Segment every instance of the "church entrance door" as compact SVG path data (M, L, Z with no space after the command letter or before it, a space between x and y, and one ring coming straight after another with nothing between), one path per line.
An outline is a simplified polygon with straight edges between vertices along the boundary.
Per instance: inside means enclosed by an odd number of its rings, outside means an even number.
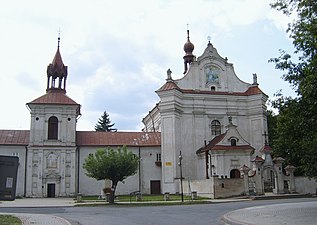
M51 198L55 198L55 184L47 184L47 197Z
M151 194L161 194L160 185L160 180L151 180L150 183Z

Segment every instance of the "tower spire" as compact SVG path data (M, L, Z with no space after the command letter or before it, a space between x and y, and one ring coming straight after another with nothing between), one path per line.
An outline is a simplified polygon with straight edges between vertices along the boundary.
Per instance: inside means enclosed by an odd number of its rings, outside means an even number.
M51 64L48 65L47 70L47 92L55 90L56 91L61 91L65 93L66 93L66 88L67 70L67 66L65 66L62 60L62 59L59 48L60 48L60 31L59 29L57 50L53 60Z
M193 62L195 57L192 52L193 52L194 48L194 46L190 41L190 39L188 25L187 23L187 41L184 45L185 56L183 57L184 61L184 75L187 72L189 64Z

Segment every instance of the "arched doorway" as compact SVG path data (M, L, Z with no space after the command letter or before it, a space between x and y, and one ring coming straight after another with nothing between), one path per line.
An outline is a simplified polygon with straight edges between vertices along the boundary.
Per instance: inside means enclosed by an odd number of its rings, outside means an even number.
M241 176L240 171L237 169L232 169L230 172L230 178L240 178Z
M264 192L273 192L276 187L276 177L274 168L270 167L267 167L266 169L265 167L262 173L262 180L263 184Z

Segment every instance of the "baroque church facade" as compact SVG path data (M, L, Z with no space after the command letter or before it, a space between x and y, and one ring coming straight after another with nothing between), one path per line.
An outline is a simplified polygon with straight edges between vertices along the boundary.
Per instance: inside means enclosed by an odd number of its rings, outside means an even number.
M226 196L245 194L249 188L249 177L254 180L258 179L261 184L254 188L258 194L264 193L262 177L267 176L270 181L270 173L254 176L256 170L260 168L264 160L272 172L278 170L267 155L266 137L267 131L266 102L269 97L260 90L255 73L253 76L253 83L248 83L239 79L234 71L233 64L229 63L227 58L221 57L210 41L202 55L197 58L193 54L194 46L191 42L187 30L187 41L184 46L184 76L179 79L173 79L172 70L167 70L166 83L156 91L160 100L143 119L144 127L141 132L112 132L76 131L76 125L81 113L81 105L77 103L66 94L67 66L64 65L60 52L59 44L53 61L47 68L47 85L45 94L26 104L30 112L31 118L30 130L0 130L0 155L14 155L19 157L19 164L16 196L47 197L74 196L79 193L83 195L100 195L107 182L93 179L86 176L83 167L84 160L97 149L108 147L116 148L125 145L140 158L137 173L118 185L116 194L128 194L139 190L142 194L179 193L185 190L189 192L193 191L180 186L183 180L188 188L191 183L194 190L206 194L211 197L217 197L216 192L225 192L225 182L236 179L233 183L240 186L238 193L227 190ZM274 187L279 193L283 188L283 178L278 178L278 172L274 172ZM220 185L222 190L216 189Z
M156 92L160 98L159 102L143 120L145 127L144 131L154 131L159 130L161 134L162 170L162 187L163 191L174 193L179 190L178 183L175 178L180 178L180 168L178 164L179 155L182 154L182 175L189 180L207 179L214 175L230 178L230 173L239 172L239 168L245 164L251 167L251 157L259 152L265 141L264 135L267 131L266 104L268 96L262 92L258 86L256 74L253 74L253 83L247 83L239 79L234 71L233 64L229 63L227 58L221 57L209 41L205 50L201 56L197 58L193 54L194 46L191 42L187 30L187 41L184 46L184 75L181 79L173 80L171 70L167 71L166 83L160 88ZM222 147L214 151L202 151L213 139L222 135L228 130L228 126L236 127L238 132L222 142Z

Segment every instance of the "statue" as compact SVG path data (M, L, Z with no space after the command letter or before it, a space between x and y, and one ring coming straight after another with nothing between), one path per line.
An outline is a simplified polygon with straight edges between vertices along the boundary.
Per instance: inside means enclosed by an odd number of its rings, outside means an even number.
M171 73L172 75L172 72L169 68L167 71L167 80L166 78L167 81L172 80Z

